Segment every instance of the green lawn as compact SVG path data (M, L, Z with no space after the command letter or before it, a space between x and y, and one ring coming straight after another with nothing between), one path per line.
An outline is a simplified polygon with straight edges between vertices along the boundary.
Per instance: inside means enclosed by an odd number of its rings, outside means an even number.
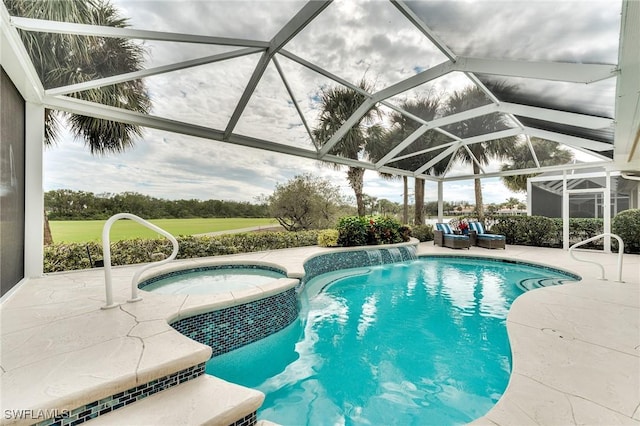
M174 235L188 235L246 228L257 226L269 227L278 225L277 221L272 218L198 218L194 219L160 219L148 221ZM101 241L103 227L106 220L91 220L89 221L50 221L50 225L54 243L63 242L78 242ZM155 238L163 236L133 221L124 219L115 222L110 231L110 241L138 238Z

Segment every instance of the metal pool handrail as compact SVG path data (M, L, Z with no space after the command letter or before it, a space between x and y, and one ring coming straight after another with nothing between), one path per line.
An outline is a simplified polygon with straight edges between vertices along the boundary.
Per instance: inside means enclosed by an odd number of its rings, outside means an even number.
M618 278L615 282L622 282L622 268L623 260L624 242L618 235L610 233L603 233L572 245L569 249L569 253L574 260L584 262L595 264L600 267L601 272L601 276L597 279L606 280L605 275L604 267L600 263L593 261L582 259L576 258L573 252L573 249L598 239L608 236L616 238L619 244L618 249Z
M176 257L179 249L177 240L173 235L153 224L133 214L127 213L120 213L114 215L107 220L103 228L102 236L105 279L106 305L101 309L109 309L120 305L113 302L112 282L111 271L111 257L109 233L113 223L120 219L128 219L133 220L148 228L165 236L172 242L173 250L169 257L160 261L151 263L139 268L133 276L131 288L132 294L128 302L135 302L143 299L138 296L138 290L137 283L140 276L143 272L149 269L171 261Z

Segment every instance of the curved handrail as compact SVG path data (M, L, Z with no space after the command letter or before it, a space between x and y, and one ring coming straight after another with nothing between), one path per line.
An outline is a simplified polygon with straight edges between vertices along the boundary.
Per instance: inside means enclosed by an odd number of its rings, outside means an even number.
M619 244L618 249L618 278L615 282L622 282L622 266L623 260L624 242L618 235L610 233L603 233L572 245L569 249L569 253L574 260L584 262L590 263L598 265L601 271L601 277L597 279L606 280L605 275L604 267L600 263L583 259L576 258L573 253L573 249L595 240L608 236L616 238Z
M173 248L171 255L167 258L144 266L137 270L132 279L132 295L128 302L135 302L143 299L138 296L138 290L137 283L138 279L143 272L149 269L171 261L176 257L179 249L177 240L173 235L153 224L133 214L127 213L119 213L110 217L105 223L102 234L105 279L106 305L101 309L107 309L119 306L113 302L111 270L111 257L109 233L113 223L120 219L128 219L133 220L148 228L165 236L172 242Z

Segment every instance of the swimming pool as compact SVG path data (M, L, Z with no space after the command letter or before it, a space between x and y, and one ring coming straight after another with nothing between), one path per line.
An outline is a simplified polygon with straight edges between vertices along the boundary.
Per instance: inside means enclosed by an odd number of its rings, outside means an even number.
M217 265L177 271L155 277L144 281L137 286L141 289L161 294L211 294L251 288L287 276L284 271L262 265Z
M299 318L284 330L260 341L212 359L207 364L207 373L265 392L266 399L258 414L259 418L282 424L334 424L359 423L382 424L457 424L469 422L485 414L498 400L506 388L511 368L510 352L505 323L507 313L514 299L524 292L521 283L557 284L578 278L558 271L520 264L455 257L417 260L389 265L354 269L319 276L307 283L301 297L301 312Z

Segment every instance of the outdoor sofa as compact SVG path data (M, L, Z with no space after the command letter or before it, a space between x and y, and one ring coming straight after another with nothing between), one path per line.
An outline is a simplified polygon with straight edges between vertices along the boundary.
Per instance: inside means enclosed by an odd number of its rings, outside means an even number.
M481 222L469 222L469 230L472 243L476 246L491 249L496 249L498 248L505 249L505 241L506 239L504 235L486 233L486 232Z
M434 232L434 244L439 246L457 249L465 248L469 249L471 244L470 245L470 240L468 235L464 235L456 234L451 228L449 224L441 223L437 223Z

